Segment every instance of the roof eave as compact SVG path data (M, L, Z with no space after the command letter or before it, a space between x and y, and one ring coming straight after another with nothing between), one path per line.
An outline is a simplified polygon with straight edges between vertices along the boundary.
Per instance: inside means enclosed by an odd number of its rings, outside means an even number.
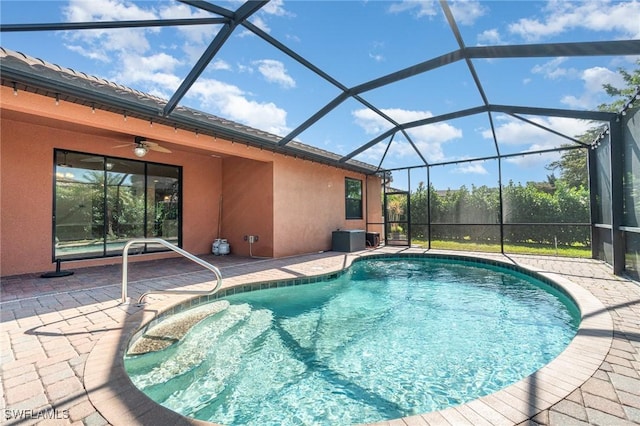
M18 57L19 53L0 48L3 54L0 58L0 76L4 86L21 86L22 90L38 91L40 95L63 98L69 102L85 105L90 105L94 108L121 113L125 115L195 132L218 137L283 154L365 174L375 174L376 168L372 165L357 161L346 163L339 161L342 156L317 149L298 142L283 147L278 144L281 137L189 108L179 107L166 117L162 114L167 101L162 99L99 79L24 56L25 61Z

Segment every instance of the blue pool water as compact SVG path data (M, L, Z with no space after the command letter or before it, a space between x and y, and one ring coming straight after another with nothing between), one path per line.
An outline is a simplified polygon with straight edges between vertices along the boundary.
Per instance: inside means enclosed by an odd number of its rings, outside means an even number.
M125 358L125 365L134 383L155 401L186 416L229 425L347 425L377 421L433 411L464 403L508 386L539 369L562 352L576 333L580 316L574 304L560 292L524 274L497 267L466 262L428 259L367 260L355 263L347 273L332 281L243 293L224 298L230 306L193 327L181 342L160 352Z

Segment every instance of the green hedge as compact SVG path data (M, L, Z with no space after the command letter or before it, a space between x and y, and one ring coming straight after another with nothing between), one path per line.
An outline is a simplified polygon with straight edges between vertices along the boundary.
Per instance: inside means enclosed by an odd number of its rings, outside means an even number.
M553 188L544 184L528 183L524 185L510 182L502 190L503 203L504 239L513 243L533 243L571 245L588 245L590 240L590 231L588 226L569 226L543 225L553 223L590 223L588 190L581 188L570 188L559 180ZM465 185L456 190L437 191L432 186L429 192L424 184L420 183L417 188L411 195L411 219L413 227L417 232L412 238L427 238L425 227L416 226L432 223L432 239L445 240L461 240L491 243L499 241L499 232L490 226L437 225L439 223L500 225L500 196L499 189L485 186L477 187L472 185L470 190ZM430 216L427 207L427 193L430 194ZM537 224L534 226L518 226L510 224Z

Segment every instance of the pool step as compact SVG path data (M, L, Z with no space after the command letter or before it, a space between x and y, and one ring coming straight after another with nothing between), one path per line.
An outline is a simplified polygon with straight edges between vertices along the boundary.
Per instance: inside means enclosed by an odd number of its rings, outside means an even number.
M215 337L203 336L207 341L209 348L206 360L186 374L175 378L162 387L166 389L179 389L177 399L172 395L167 395L162 404L183 414L188 415L209 405L210 401L220 396L228 385L228 381L242 368L242 359L250 353L265 338L272 325L273 315L269 310L260 309L254 310L243 320L234 325L227 333ZM212 322L221 322L221 318ZM173 386L179 382L181 382L179 386Z
M208 352L220 337L225 335L239 323L243 322L251 313L251 309L248 304L229 306L218 314L207 317L190 330L179 343L171 346L164 351L147 353L142 355L132 356L125 361L126 368L137 387L144 389L163 384L194 369L206 360Z
M214 315L228 308L230 302L223 300L203 305L168 317L153 327L149 329L138 339L129 346L127 353L128 356L139 355L162 350L181 340L192 327L209 316Z

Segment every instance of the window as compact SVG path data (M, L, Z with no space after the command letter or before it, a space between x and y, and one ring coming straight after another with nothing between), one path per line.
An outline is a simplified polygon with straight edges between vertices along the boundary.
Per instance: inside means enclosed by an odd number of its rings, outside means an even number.
M181 167L67 151L55 150L54 203L53 229L54 233L53 259L76 259L120 255L127 241L133 238L159 237L175 244L180 244L181 217L180 195L181 191ZM159 250L158 246L146 246L144 251Z
M345 181L346 214L346 219L363 219L362 208L362 181L350 178L346 178Z

